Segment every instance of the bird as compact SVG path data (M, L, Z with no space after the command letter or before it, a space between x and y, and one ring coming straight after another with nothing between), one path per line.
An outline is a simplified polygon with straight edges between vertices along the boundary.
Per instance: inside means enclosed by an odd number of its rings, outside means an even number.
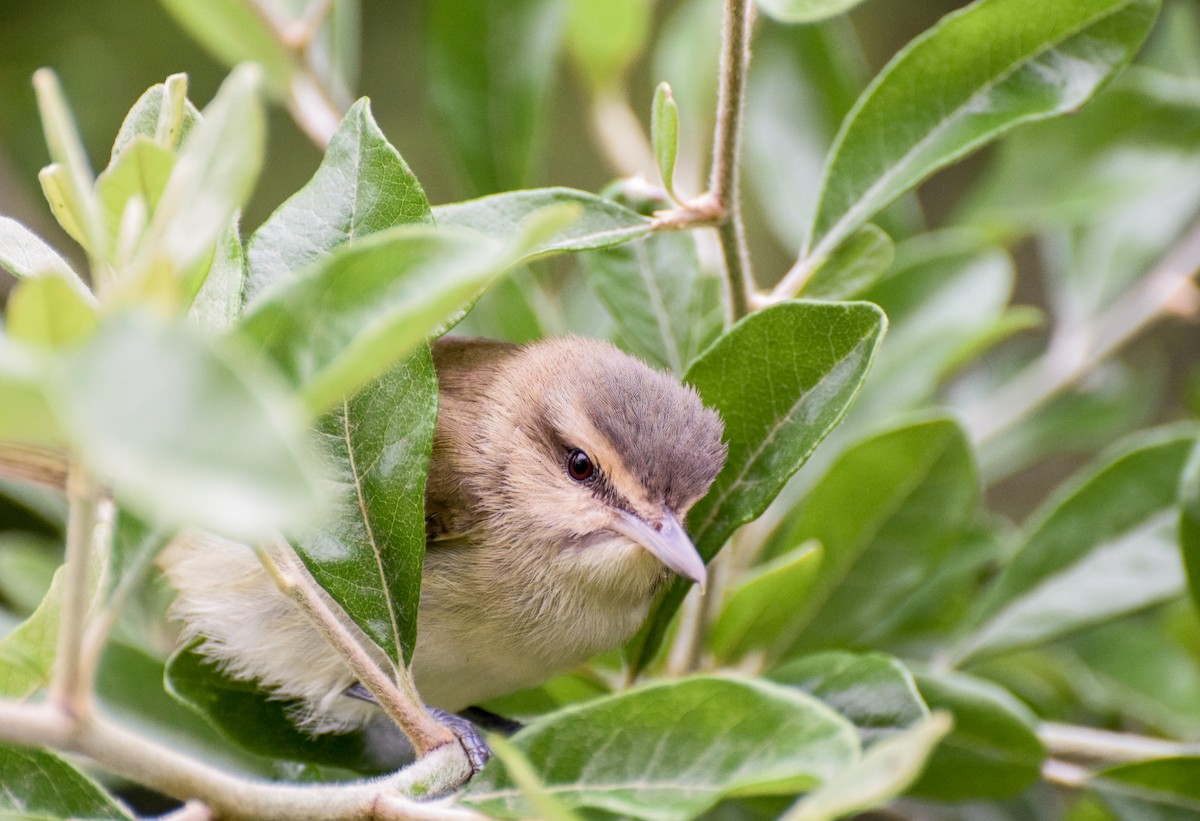
M601 340L569 335L520 345L490 340L443 337L431 346L439 390L439 412L425 491L426 547L411 672L425 705L450 714L547 680L625 642L643 623L658 592L673 574L704 585L707 568L684 529L687 512L708 490L724 464L727 450L721 418L690 386ZM182 624L180 637L234 678L256 681L275 698L291 701L292 720L308 733L349 732L380 718L379 708L367 699L341 657L278 588L251 547L210 533L187 531L164 551L158 564L177 593L171 613Z

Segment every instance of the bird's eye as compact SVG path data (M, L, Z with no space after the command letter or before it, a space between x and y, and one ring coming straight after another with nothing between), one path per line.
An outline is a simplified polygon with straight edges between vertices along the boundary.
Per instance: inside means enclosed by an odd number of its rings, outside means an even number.
M568 453L567 460L567 470L571 478L577 481L585 481L591 478L594 474L595 468L589 456L583 451L579 449L573 449Z

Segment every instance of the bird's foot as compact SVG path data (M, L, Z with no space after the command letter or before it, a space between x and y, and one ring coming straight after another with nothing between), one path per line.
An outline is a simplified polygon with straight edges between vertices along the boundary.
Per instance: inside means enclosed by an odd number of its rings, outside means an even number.
M493 754L491 749L484 740L479 730L472 721L459 715L433 708L429 711L432 716L453 733L463 748L470 764L473 777L481 771Z

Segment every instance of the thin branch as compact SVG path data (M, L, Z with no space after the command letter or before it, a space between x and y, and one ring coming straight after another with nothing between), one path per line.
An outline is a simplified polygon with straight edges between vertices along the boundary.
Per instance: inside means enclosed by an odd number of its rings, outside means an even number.
M1132 734L1102 730L1088 727L1048 722L1044 722L1038 726L1037 734L1052 756L1065 757L1108 762L1129 762L1155 758L1200 755L1200 744L1180 742Z
M402 691L385 673L352 634L299 564L289 546L278 544L271 550L259 551L260 558L282 592L294 601L334 648L342 655L350 669L389 717L401 728L412 744L418 756L423 756L440 747L450 745L462 751L453 734L425 711L407 676L400 676Z
M214 818L268 821L328 821L332 819L376 819L422 821L481 821L485 816L441 802L413 802L407 795L443 795L455 785L445 774L460 775L470 767L455 745L447 745L388 778L337 785L297 785L268 782L234 775L140 735L96 713L80 721L50 703L35 704L0 700L0 740L22 745L51 747L60 751L85 756L105 770L184 801L199 799L211 809Z
M746 78L749 64L753 6L752 0L726 0L723 26L720 76L710 189L711 194L724 215L717 227L731 300L733 319L737 320L749 312L751 295L756 291L741 213L739 181L741 135L745 103Z
M1074 764L1050 758L1043 763L1041 775L1046 782L1073 789L1082 789L1091 776L1089 771Z
M1200 222L1197 222L1141 281L1107 310L1083 327L1067 330L1057 336L1047 352L1009 382L964 411L963 417L976 443L988 442L1076 384L1081 378L1157 320L1171 313L1178 313L1177 306L1182 302L1186 311L1195 309L1195 286L1191 279L1200 268Z
M609 164L622 176L649 180L657 178L656 164L650 143L628 99L620 88L605 87L597 90L592 101L591 109L592 129Z
M62 493L65 492L69 470L69 458L65 451L49 448L41 448L10 442L0 442L0 478L10 479L35 485Z

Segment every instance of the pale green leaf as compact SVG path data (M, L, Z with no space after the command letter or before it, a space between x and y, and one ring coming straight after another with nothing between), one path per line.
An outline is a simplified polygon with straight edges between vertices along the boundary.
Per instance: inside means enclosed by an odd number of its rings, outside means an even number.
M173 151L150 138L138 136L132 139L104 172L97 178L95 191L98 208L103 222L107 255L121 265L137 247L120 247L127 243L136 243L150 218L154 214L175 164L175 155ZM133 207L141 209L141 222L137 236L124 236L129 230L124 228L126 211L135 198L139 203Z
M61 445L63 435L46 388L47 373L51 365L42 353L16 344L5 334L0 331L0 441L22 443L28 445Z
M61 586L62 567L53 576L50 587L33 613L0 641L0 696L17 699L25 699L48 683L56 652L62 599Z
M157 84L148 89L135 103L123 121L111 151L110 167L129 144L138 137L150 138L167 149L176 150L186 139L199 118L199 112L187 98L188 79L186 74L174 74L167 78L166 82Z
M10 338L23 343L43 348L63 348L82 342L94 331L98 320L93 302L81 296L78 289L78 281L59 274L48 274L23 280L12 292L9 298L6 312L7 328Z
M0 746L0 817L7 819L45 818L74 819L81 821L133 821L133 817L117 801L81 772L53 753L36 749Z
M235 215L219 238L207 275L189 311L189 315L202 330L215 333L228 330L241 314L245 271L245 261L243 248L239 233L239 215Z
M0 217L0 265L20 279L48 273L58 274L67 278L77 290L91 298L91 293L66 261L49 245L18 222L8 217Z
M663 82L657 86L653 99L651 117L651 141L659 171L665 188L671 196L675 198L674 183L674 174L678 151L679 131L679 116L677 107L669 83Z
M650 32L653 6L644 0L608 0L602 4L588 0L570 0L566 32L566 41L569 52L581 72L594 89L610 89L621 83L625 74L644 48Z
M756 0L757 5L769 16L784 23L812 23L847 12L864 0Z

